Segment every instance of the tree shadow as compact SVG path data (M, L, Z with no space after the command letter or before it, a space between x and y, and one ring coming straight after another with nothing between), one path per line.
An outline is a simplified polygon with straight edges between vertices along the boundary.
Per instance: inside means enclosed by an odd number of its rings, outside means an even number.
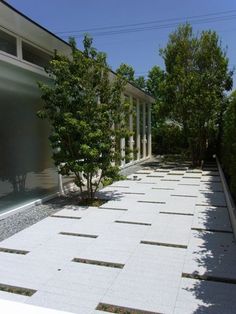
M222 313L236 313L235 309L236 303L235 299L236 289L236 245L229 219L229 215L226 207L219 200L223 198L223 192L219 190L219 184L215 184L217 180L207 182L210 193L208 191L204 197L204 201L205 205L196 206L196 210L195 215L198 215L198 220L199 225L193 224L193 228L183 272L182 286L180 294L187 296L185 305L191 309L189 313L200 314L205 313L209 314ZM217 194L222 196L217 198Z

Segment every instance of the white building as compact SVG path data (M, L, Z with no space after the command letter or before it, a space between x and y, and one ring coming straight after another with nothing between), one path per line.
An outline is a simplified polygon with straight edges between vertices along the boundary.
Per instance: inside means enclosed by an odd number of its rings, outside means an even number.
M71 50L70 45L52 33L22 14L4 1L0 0L0 215L6 211L18 209L56 194L59 190L59 184L58 175L52 161L48 138L49 128L46 122L37 118L36 113L40 106L40 92L36 81L50 81L43 67L51 57L55 49L60 53L69 55ZM128 146L137 150L132 163L149 158L151 154L151 105L153 98L132 85L127 83L125 96L130 98L136 112L135 118L131 115L129 119L130 129L134 131L134 136L130 137ZM127 144L123 138L121 145L124 155ZM64 178L63 183L67 182L68 178ZM121 166L126 166L124 161Z

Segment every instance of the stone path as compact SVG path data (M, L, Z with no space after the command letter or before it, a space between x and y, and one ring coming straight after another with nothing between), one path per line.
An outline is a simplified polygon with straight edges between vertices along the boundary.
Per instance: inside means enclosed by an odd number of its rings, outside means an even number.
M187 164L177 165L173 163L161 164L154 162L147 165L126 180L117 182L98 193L110 200L99 208L89 207L64 206L62 210L7 239L0 243L0 299L4 299L81 314L118 313L171 313L176 314L199 313L235 313L236 303L236 246L232 232L223 191L218 171L215 164L211 164L202 171L189 169ZM135 174L137 180L132 180Z

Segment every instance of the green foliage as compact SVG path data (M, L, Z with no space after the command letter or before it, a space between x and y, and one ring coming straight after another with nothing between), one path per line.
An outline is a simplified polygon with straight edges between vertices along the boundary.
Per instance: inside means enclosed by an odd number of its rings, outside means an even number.
M132 66L122 63L118 69L117 67L116 73L120 75L129 82L136 86L137 87L145 91L146 91L146 81L144 76L140 76L136 78L135 77L135 71Z
M148 76L146 83L146 88L149 93L155 98L158 103L162 98L163 90L162 92L165 75L164 71L159 67L157 66L155 66L149 71Z
M204 158L209 140L210 134L219 132L224 108L225 91L231 89L232 85L232 74L228 69L228 60L225 52L222 48L217 34L212 31L204 31L198 36L194 35L190 25L186 24L181 26L169 36L169 40L166 47L160 51L161 55L164 59L166 68L163 100L159 105L158 111L164 114L165 118L170 119L183 127L183 136L187 139L191 152L193 164L199 165Z
M134 82L137 87L145 91L146 89L146 81L144 76L140 76L136 78Z
M56 54L54 58L46 70L49 75L53 78L54 82L52 85L39 84L42 94L43 104L43 108L38 114L39 118L48 119L52 128L52 132L50 138L52 148L54 149L53 158L57 167L62 175L74 174L76 178L75 182L81 190L85 184L87 188L87 197L93 198L96 191L101 181L104 177L113 178L117 176L118 170L118 165L121 159L120 152L117 148L122 137L126 136L128 132L125 122L125 114L127 105L121 99L121 94L124 89L126 81L119 75L111 81L109 78L109 69L106 60L106 55L97 51L92 46L92 39L85 35L84 42L84 52L77 50L74 39L70 40L72 48L72 55L68 57Z
M120 75L126 79L128 81L133 82L134 80L134 76L135 72L132 66L130 66L126 64L122 63L119 67L118 69L117 67L116 73Z
M222 147L221 160L222 158L223 167L228 177L231 190L236 200L236 91L234 91L229 99L229 105L224 115L223 120L223 130Z
M175 124L166 122L160 122L153 125L152 131L153 131L152 135L153 143L153 152L157 154L178 154L182 152L184 150L186 150L187 146L185 140L183 136L183 132L181 127Z

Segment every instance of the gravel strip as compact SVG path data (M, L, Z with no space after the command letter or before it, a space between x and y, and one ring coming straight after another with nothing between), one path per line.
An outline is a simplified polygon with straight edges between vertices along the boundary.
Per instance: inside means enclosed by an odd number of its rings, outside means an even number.
M51 200L40 205L33 206L31 207L0 220L0 241L1 241L28 227L49 216L55 213L60 210L66 205L76 204L77 197L73 196L69 196L67 197L58 197Z
M65 197L58 197L51 200L40 205L33 206L24 210L19 212L0 220L0 241L1 241L13 235L47 217L57 212L62 209L66 205L77 205L77 200L78 194L74 193ZM141 169L150 163L150 159L143 163L134 165L127 168L121 171L122 174L126 176L135 172L136 171Z

